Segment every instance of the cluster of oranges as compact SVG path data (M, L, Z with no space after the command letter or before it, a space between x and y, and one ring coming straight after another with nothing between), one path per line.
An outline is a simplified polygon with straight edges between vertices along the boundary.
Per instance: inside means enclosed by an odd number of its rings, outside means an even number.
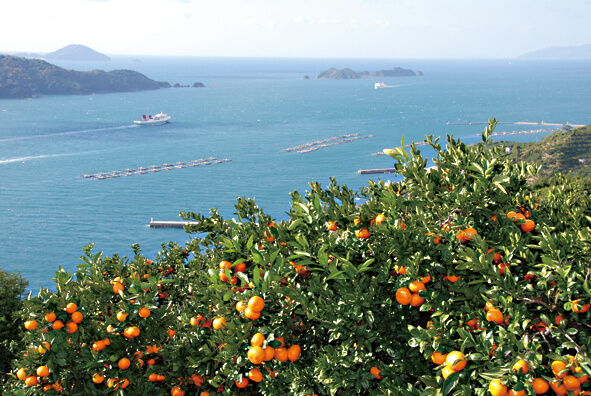
M536 395L545 395L551 388L555 395L561 396L569 394L580 395L591 395L591 391L581 391L581 386L585 383L589 382L589 376L584 373L572 355L565 358L568 362L561 360L553 360L550 365L550 369L554 375L553 379L549 381L541 377L534 378L530 381L528 381ZM489 382L488 390L492 396L521 396L526 394L523 383L518 383L513 386L504 384L501 379L496 379ZM519 374L524 375L531 371L526 360L520 359L512 366L512 371Z
M420 294L421 291L426 293L426 288L425 283L429 283L431 279L430 275L421 278L421 281L416 280L409 283L407 287L400 287L396 292L396 301L402 305L410 305L414 307L420 307L424 302L424 298Z
M265 305L264 299L259 296L252 296L247 302L243 301L239 301L236 305L236 310L242 314L243 313L246 318L251 320L255 320L259 318L263 309Z
M524 232L529 232L533 231L536 225L534 221L530 219L530 212L525 210L523 214L521 208L519 212L511 211L507 212L507 217L515 223L520 226L521 230Z
M289 361L294 362L298 360L301 353L301 348L298 344L291 345L288 349L285 346L283 337L276 338L266 345L265 340L265 336L260 332L253 335L250 342L251 345L247 352L247 359L255 366L263 365L271 377L275 377L275 371L271 371L264 362L269 362L273 360L283 363ZM247 386L250 380L257 382L261 382L263 378L263 374L258 367L253 367L248 373L248 377L243 377L239 380L235 381L235 385L239 388L243 388ZM270 345L273 341L279 345L275 348Z
M235 285L238 281L237 274L241 272L244 272L246 268L246 264L243 262L236 265L234 269L235 271L232 277L228 278L226 270L231 271L233 267L232 263L224 260L220 262L219 267L219 277L222 282L227 282Z
M446 354L440 352L436 351L431 355L431 361L438 366L444 364L441 374L445 380L453 373L462 371L466 367L467 363L466 359L464 355L461 351L452 351Z

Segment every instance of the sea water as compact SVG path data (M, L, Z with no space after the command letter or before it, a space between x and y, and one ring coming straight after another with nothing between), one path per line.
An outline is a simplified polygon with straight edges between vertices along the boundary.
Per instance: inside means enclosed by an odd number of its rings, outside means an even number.
M154 256L166 241L183 243L191 237L181 229L148 227L150 220L180 220L179 211L207 212L215 207L227 218L232 218L237 197L252 197L269 214L281 220L289 209L291 190L306 191L311 180L327 185L331 176L354 189L364 187L369 179L393 179L393 174L359 175L358 169L391 168L394 160L377 152L399 146L401 141L422 141L426 135L444 136L449 133L469 143L476 143L488 119L495 117L501 122L591 123L591 62L458 61L370 59L262 59L232 58L114 57L112 62L55 62L60 66L78 70L134 69L153 79L186 86L201 81L207 88L173 88L141 92L70 96L43 96L35 99L0 100L0 268L19 272L29 280L29 289L36 292L40 287L52 287L54 272L61 267L74 271L84 246L94 242L94 250L110 254L131 255L131 245L138 242L145 256ZM374 71L397 66L424 72L423 77L346 80L317 80L313 77L330 67ZM211 157L232 161L98 180L80 176L203 159ZM283 149L348 134L370 137L303 153ZM162 111L172 116L171 124L139 128L132 120ZM542 126L500 124L496 132L549 128ZM540 139L548 133L511 135L502 139L529 141ZM374 83L383 81L392 88L374 90ZM429 147L421 146L424 155L433 155Z

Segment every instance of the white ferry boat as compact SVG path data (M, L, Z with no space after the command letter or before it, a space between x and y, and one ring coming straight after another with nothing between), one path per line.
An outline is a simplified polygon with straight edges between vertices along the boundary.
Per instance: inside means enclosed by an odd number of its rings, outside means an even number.
M379 83L375 83L375 89L387 88L391 88L392 86L387 85L383 82L377 82Z
M138 120L134 120L134 124L141 125L157 125L164 124L170 121L171 117L166 114L161 112L161 113L154 115L155 116L149 115L150 116L143 115L142 119Z

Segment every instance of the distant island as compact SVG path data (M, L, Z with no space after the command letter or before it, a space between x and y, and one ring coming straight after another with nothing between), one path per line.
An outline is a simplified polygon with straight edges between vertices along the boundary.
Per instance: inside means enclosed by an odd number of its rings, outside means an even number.
M108 72L101 70L96 70L84 72L62 68L39 59L27 59L19 57L0 55L0 98L29 98L41 95L61 95L121 92L129 92L145 90L153 90L170 87L170 83L154 81L142 74L131 70L116 70Z
M53 52L45 54L43 57L44 59L53 60L78 61L110 61L111 58L88 47L83 45L77 44L72 44Z
M561 60L584 59L591 59L591 44L585 44L587 45L575 46L567 46L546 48L526 53L519 56L518 59L554 59Z
M317 76L317 79L348 79L371 78L394 77L405 77L424 76L421 71L414 72L413 70L400 68L401 67L394 67L393 69L387 70L381 70L371 73L366 71L358 73L349 68L339 69L331 68L321 73Z
M41 59L65 61L111 61L111 58L104 54L98 52L86 46L78 44L72 44L60 49L59 50L44 54L40 53L24 52L12 53L9 55L32 59Z

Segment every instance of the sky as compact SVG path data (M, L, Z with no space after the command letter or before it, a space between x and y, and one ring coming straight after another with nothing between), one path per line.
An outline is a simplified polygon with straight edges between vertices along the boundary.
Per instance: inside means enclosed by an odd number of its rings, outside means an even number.
M71 44L82 44L107 55L231 56L244 57L380 58L451 58L470 59L493 58L514 58L524 53L549 47L591 44L591 0L292 0L16 0L5 4L0 31L0 52L51 52Z

